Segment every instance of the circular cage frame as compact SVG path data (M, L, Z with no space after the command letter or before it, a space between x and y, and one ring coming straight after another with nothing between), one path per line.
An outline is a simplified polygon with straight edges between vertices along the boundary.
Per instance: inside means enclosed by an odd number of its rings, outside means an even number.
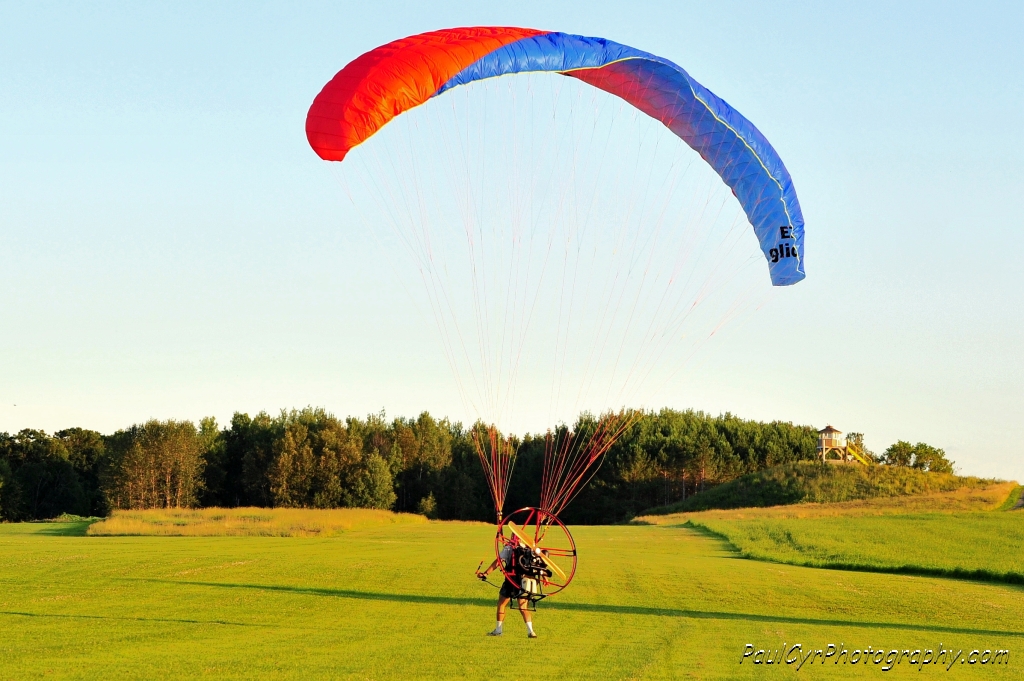
M534 602L560 592L571 583L577 568L577 551L574 539L566 526L555 515L536 507L524 507L505 516L498 527L495 538L495 555L498 560L498 565L503 575L522 594L517 598L524 598ZM524 543L518 538L509 527L509 523L514 523L534 543L534 547L553 559L571 559L571 565L566 565L561 561L557 563L567 577L563 580L554 573L540 576L541 593L532 593L524 590L520 577L501 560L501 552L507 546L514 548ZM545 540L552 531L563 541Z

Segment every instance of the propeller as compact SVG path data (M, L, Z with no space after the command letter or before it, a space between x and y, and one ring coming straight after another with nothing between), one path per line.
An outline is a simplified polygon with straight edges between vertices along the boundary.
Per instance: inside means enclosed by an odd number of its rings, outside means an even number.
M529 538L514 522L508 521L507 526L511 532L532 550L545 564L549 568L563 580L567 580L567 576L543 551L538 549L536 543Z

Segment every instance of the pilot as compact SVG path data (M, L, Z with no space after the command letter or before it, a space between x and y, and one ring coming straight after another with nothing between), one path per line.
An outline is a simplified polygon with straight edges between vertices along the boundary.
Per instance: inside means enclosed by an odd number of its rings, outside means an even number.
M491 636L501 636L503 632L503 624L506 608L513 598L517 599L518 607L526 624L529 638L536 638L538 634L534 631L531 612L527 608L527 599L522 597L523 591L512 583L506 575L499 591L497 606L497 619L495 629L486 635ZM489 574L499 566L499 562L504 564L506 572L511 572L515 569L514 557L516 550L511 544L504 544L498 556L485 570L476 572L479 579L486 579Z

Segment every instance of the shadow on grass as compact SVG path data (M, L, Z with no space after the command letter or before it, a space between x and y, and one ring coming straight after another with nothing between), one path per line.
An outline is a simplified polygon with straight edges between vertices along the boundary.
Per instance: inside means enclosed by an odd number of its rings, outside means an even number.
M669 528L678 529L682 528L709 539L715 540L722 544L721 548L726 552L731 555L738 558L747 558L739 548L729 540L727 536L716 532L702 525L692 523L691 521L686 521L685 523L677 525L670 525L664 526Z
M264 625L218 620L202 620L167 618L133 617L127 616L110 616L79 614L55 613L34 613L18 611L0 611L0 615L34 618L47 618L81 620L103 620L137 622L172 623L185 624L207 624L246 627L263 627Z
M1024 637L1024 632L964 628L938 625L820 619L753 614L623 605L578 603L559 601L543 601L540 607L552 610L627 615L750 622L796 624L886 629L925 632ZM416 594L402 594L338 589L274 585L158 580L140 580L142 581L181 585L227 589L241 589L300 594L360 600L423 604L494 607L494 599Z
M89 527L96 520L87 520L83 521L63 522L43 522L38 524L38 528L32 533L39 535L72 537L87 536L87 531Z

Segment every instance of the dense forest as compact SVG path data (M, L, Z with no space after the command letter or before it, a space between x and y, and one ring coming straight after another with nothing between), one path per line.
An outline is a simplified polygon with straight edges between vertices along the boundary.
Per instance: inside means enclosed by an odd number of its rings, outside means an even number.
M272 415L236 413L224 429L211 417L199 422L154 420L106 435L76 427L51 434L36 430L0 434L0 518L10 521L51 518L66 513L103 516L113 509L168 507L247 506L328 508L361 507L423 513L433 518L493 521L492 504L468 428L424 413L414 419L398 418L388 421L384 414L340 420L322 409L310 408ZM765 423L741 419L730 414L711 416L700 412L665 410L640 413L611 449L594 478L563 514L568 523L603 523L621 521L651 507L675 503L699 491L765 468L816 457L816 429L782 422ZM521 437L505 510L537 504L543 463L545 435Z

